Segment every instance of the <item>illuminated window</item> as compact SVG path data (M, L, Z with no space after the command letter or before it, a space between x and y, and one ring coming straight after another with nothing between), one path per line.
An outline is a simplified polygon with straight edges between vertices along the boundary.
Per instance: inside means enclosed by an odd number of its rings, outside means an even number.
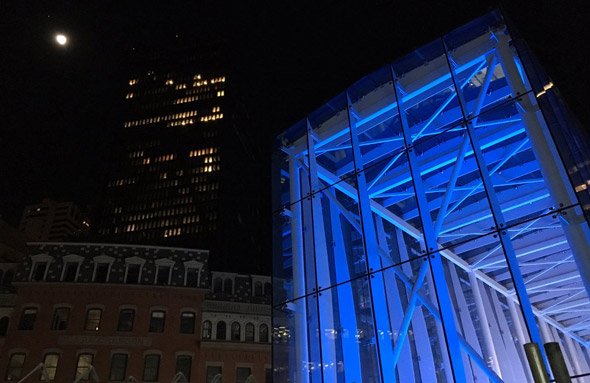
M129 85L132 86L138 83L138 79L133 79L129 80Z
M84 353L79 355L76 368L76 374L75 379L76 381L81 380L89 380L90 371L92 367L93 360L94 354Z
M13 353L10 357L6 371L6 380L11 381L16 381L20 379L22 375L23 369L23 364L24 366L26 356L25 353Z
M174 83L175 82L171 79L167 79L169 80L166 80L166 85L173 85Z
M59 354L53 353L49 353L44 356L43 364L46 375L42 373L40 379L42 381L54 381L57 369L59 358Z
M84 329L88 331L99 331L102 314L102 309L94 308L92 308L87 310L85 325Z

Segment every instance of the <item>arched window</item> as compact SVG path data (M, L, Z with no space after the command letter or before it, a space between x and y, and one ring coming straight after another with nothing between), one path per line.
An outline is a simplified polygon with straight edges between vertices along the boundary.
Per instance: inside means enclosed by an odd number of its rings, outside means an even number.
M264 343L268 343L269 339L268 326L265 324L261 324L259 328L259 342Z
M245 327L245 341L248 342L254 342L255 338L255 328L254 324L250 323L247 323Z
M232 294L233 290L233 283L232 279L228 278L226 278L224 282L224 293L227 294Z
M207 320L203 322L202 331L202 339L205 340L210 340L212 335L212 325L211 321Z
M3 286L7 287L12 285L12 283L14 276L14 272L11 270L9 270L5 272L4 277L2 281L2 286Z
M239 323L237 322L233 322L231 326L231 340L234 341L240 341L241 337L241 327Z
M226 338L226 324L224 321L220 321L217 323L216 330L216 339L219 340L225 340Z
M222 285L223 283L221 278L215 278L213 286L213 292L216 293L222 292L223 285L222 287Z
M254 287L254 296L262 296L263 294L263 287L262 282L258 281L256 281Z
M9 323L9 317L5 316L0 319L0 337L2 337L6 335Z

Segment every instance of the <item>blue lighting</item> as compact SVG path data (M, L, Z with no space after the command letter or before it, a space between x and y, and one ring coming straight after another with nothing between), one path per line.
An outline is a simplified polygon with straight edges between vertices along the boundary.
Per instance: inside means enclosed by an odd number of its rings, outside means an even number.
M589 160L578 156L590 150L580 147L573 124L569 124L551 87L546 90L541 103L527 76L532 57L509 35L500 14L493 12L421 49L419 56L429 60L418 63L415 56L405 57L364 78L346 90L340 109L333 103L287 131L277 150L275 192L276 205L273 274L274 329L273 366L276 381L301 383L422 382L533 382L523 345L536 342L544 354L543 343L558 341L572 375L590 373L590 255L590 230L582 208L590 202L587 186L590 178Z

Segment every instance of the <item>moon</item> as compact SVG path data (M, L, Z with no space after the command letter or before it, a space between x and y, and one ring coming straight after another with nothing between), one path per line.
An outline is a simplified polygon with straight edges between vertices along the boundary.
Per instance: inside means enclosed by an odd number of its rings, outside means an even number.
M61 34L57 34L55 37L55 39L58 44L63 46L64 45L67 43L67 37L65 35Z

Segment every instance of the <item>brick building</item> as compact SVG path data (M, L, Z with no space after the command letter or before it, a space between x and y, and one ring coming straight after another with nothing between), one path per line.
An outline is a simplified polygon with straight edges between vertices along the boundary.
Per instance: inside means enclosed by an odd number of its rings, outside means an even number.
M225 382L270 382L271 361L270 344L270 277L213 272L208 271L208 252L204 250L146 246L73 243L29 243L30 256L19 266L15 275L16 301L5 338L0 345L0 377L6 381L18 381L42 362L45 368L34 372L29 379L65 382L80 379L107 381L182 382L217 382L221 376Z

